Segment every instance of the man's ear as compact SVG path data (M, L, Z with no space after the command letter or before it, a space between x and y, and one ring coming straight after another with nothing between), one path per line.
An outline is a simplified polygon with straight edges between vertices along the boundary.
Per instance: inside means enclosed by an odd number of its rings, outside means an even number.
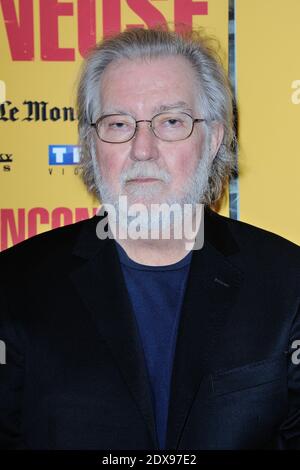
M222 123L215 121L211 123L211 127L210 148L210 158L211 162L212 162L216 155L223 139L224 133L224 127Z

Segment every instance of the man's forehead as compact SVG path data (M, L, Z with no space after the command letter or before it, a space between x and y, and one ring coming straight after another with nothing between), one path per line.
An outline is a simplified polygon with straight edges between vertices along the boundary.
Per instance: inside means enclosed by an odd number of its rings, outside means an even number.
M170 103L161 103L157 105L153 105L150 110L154 113L158 113L171 110L181 110L189 112L193 112L191 105L185 101L182 100ZM105 113L122 113L120 114L126 113L130 113L134 114L135 110L132 108L128 106L124 107L123 106L121 107L115 104L116 105L107 105L106 103L105 109Z
M104 73L100 82L100 100L102 104L102 113L129 113L133 115L141 105L143 103L152 115L169 110L176 109L192 113L197 100L197 89L191 75L195 73L189 63L184 57L176 56L177 57L159 57L149 61L121 59L108 65ZM142 75L136 80L136 69L142 70Z

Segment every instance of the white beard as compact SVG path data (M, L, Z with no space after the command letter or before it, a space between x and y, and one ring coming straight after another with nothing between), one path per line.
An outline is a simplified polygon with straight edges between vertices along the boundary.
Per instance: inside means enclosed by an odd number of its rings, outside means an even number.
M136 184L125 187L128 175L132 178L140 176L147 177L157 177L168 183L171 179L170 175L164 170L160 170L151 163L147 162L139 162L121 175L120 180L121 190L119 194L112 192L105 180L101 176L97 159L93 158L94 171L96 184L101 202L110 217L109 206L113 206L113 210L116 224L123 233L127 233L128 228L136 216L129 215L130 208L134 204L140 203L147 208L147 212L141 211L138 217L139 229L141 233L166 233L171 230L174 230L174 226L176 215L170 219L170 215L166 216L161 212L153 213L151 210L151 204L161 204L165 203L169 206L178 205L183 219L184 209L184 205L190 205L194 214L197 206L203 202L204 196L208 189L211 166L209 155L209 147L207 138L207 142L204 146L203 154L199 160L196 170L187 180L180 193L174 193L165 198L158 201L156 197L159 193L157 186L163 183L152 183L141 185ZM120 201L120 196L127 196L127 210Z

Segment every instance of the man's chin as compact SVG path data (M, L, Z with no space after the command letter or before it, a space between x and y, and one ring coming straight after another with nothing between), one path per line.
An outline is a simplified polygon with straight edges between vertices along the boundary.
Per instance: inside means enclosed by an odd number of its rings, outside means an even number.
M162 191L161 184L153 183L143 183L150 186L146 188L136 188L132 186L127 186L122 194L128 197L128 203L151 203L151 202L155 203L159 203L161 200L166 198L165 191Z
M152 203L153 204L161 204L167 201L167 199L166 195L160 192L158 192L154 194L150 193L136 194L129 194L127 193L123 194L127 197L127 201L128 207L134 204L142 204L150 208Z

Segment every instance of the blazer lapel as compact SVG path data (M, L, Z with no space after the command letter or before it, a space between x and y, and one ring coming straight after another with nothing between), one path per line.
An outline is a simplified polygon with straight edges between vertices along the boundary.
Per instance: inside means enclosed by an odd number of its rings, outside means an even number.
M96 217L91 220L82 233L74 251L76 255L86 259L83 265L71 273L71 278L86 306L91 313L100 334L107 343L124 379L134 398L148 428L154 448L158 446L155 425L155 419L152 401L150 384L137 326L125 285L115 246L113 240L109 239L101 241L96 237L96 224L100 219Z
M204 380L216 362L216 358L220 351L222 328L227 319L238 292L242 279L242 273L227 261L228 255L239 250L227 227L226 220L206 208L204 223L204 245L202 250L194 250L185 295L183 302L174 359L170 391L169 412L166 445L166 449L175 449L179 446L185 423L187 419L197 392L199 392L201 385L205 391L208 382Z

